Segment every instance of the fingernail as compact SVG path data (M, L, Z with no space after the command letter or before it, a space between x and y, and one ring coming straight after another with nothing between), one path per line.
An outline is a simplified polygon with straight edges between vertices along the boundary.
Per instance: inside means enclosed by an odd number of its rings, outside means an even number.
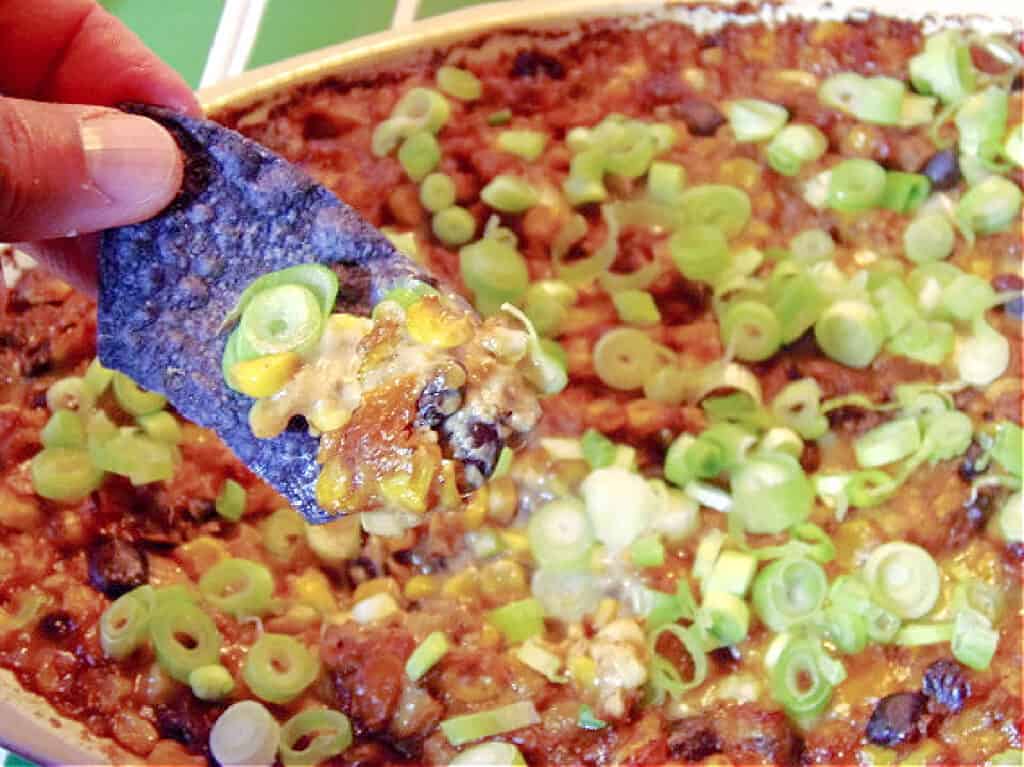
M181 178L181 158L176 143L167 131L149 118L118 113L104 113L83 119L80 124L80 133L89 175L95 186L114 203L132 207L145 208L156 199L169 200L177 191Z

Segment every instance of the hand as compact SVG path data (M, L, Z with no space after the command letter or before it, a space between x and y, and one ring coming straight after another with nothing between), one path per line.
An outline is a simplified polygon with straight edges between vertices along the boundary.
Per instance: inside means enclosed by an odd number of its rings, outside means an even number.
M199 107L187 84L118 21L92 0L0 0L0 143L0 241L26 241L18 245L81 290L95 294L98 235L88 235L110 227L134 223L155 215L173 199L182 181L182 159L170 134L148 118L123 114L110 106L127 101L151 103L198 115Z

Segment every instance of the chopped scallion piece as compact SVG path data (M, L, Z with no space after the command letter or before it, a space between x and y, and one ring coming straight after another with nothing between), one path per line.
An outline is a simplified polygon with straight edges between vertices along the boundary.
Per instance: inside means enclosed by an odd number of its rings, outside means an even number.
M955 233L949 219L941 213L924 213L909 223L904 231L903 238L904 250L908 259L916 263L922 263L944 260L952 253L955 243Z
M816 341L824 353L832 359L850 367L861 368L868 366L878 354L885 339L885 327L877 311L869 302L857 300L842 300L834 303L826 309L818 319L814 327Z
M897 125L901 123L906 87L902 81L887 77L877 77L867 78L854 73L840 73L830 77L823 82L818 91L819 100L825 105L846 113L866 122L884 125Z
M435 74L438 87L446 94L462 101L472 101L477 100L481 97L483 89L481 81L471 71L448 65L440 67Z
M881 207L900 213L909 213L920 207L929 196L931 189L931 183L927 176L915 173L907 173L896 171L889 171L886 175L885 187L881 201Z
M494 177L480 193L481 199L491 207L502 212L511 213L519 213L524 212L538 203L539 197L535 189L525 180L509 174L501 174Z
M650 293L640 290L624 290L612 294L613 303L620 319L629 324L644 326L658 324L662 319L656 303Z
M707 575L701 582L703 594L716 591L728 593L738 597L744 597L752 582L758 565L757 559L752 555L738 551L726 550L718 554ZM694 575L697 575L696 563L694 569Z
M923 646L948 642L953 638L953 625L949 623L910 623L902 626L892 640L892 644L900 646L911 647Z
M71 502L82 500L99 487L103 479L103 470L94 465L87 450L81 448L59 447L46 448L33 457L29 466L33 489L39 496L53 500Z
M674 623L661 626L648 634L648 643L651 660L649 669L650 683L654 703L662 703L666 695L675 699L692 689L699 687L705 681L708 671L708 662L701 640L694 627L686 629ZM675 637L689 656L692 662L693 676L685 682L674 664L656 651L659 638L666 633Z
M659 536L655 535L649 535L637 539L630 545L630 559L635 566L640 568L659 567L665 563L665 548Z
M40 440L45 448L80 448L85 447L86 441L85 429L81 415L71 410L57 410L52 415L40 433Z
M434 172L425 177L420 186L420 201L428 211L436 213L448 208L455 204L456 198L456 189L455 184L451 177L444 173Z
M951 643L952 652L955 659L973 669L980 671L988 670L999 642L999 633L982 614L969 608L960 608L954 619Z
M1008 543L1021 543L1024 539L1024 497L1019 490L1008 497L993 519L992 527L1001 539Z
M762 361L774 355L781 346L781 332L778 319L774 311L763 303L751 300L735 301L729 306L721 320L721 331L722 339L726 347L732 350L738 359L749 362Z
M965 237L972 239L974 235L992 234L1009 230L1015 222L1019 222L1022 202L1022 191L1016 184L1001 176L991 176L970 188L961 198L957 206L955 215L958 226Z
M959 30L942 30L926 39L924 50L909 61L910 78L915 89L924 94L934 94L947 104L957 104L975 89L976 73L971 58L969 47Z
M930 612L938 599L940 588L940 575L937 565L929 553L921 547L902 541L896 541L883 544L872 551L864 566L864 575L875 601L901 618L906 619L917 619Z
M497 139L497 146L501 150L521 157L529 161L534 161L543 153L548 141L548 135L541 131L521 129L519 130L504 130L499 133Z
M476 232L477 224L475 219L471 212L461 206L455 205L434 214L431 223L432 230L441 242L450 246L462 245L470 241ZM490 242L493 240L484 240L483 242Z
M576 725L582 729L591 730L599 730L607 727L607 722L597 718L591 708L585 704L580 706Z
M1005 420L999 422L996 426L994 442L990 450L991 457L1008 472L1018 478L1022 476L1022 463L1024 463L1024 439L1021 427L1012 421Z
M229 521L236 522L244 515L246 508L246 491L239 483L232 479L226 479L215 502L216 510L218 514Z
M785 176L796 176L803 166L820 158L826 151L828 144L827 137L815 126L807 124L792 124L784 126L767 145L766 156L768 163L773 170Z
M726 104L726 113L737 142L753 142L766 141L776 135L786 123L789 115L785 108L773 103L756 99L739 99Z
M543 609L537 599L527 598L506 604L487 613L487 621L493 626L498 629L509 643L513 644L524 641L543 632Z
M204 572L199 583L200 590L207 601L219 610L232 614L239 618L247 616L257 616L265 612L270 608L274 589L274 579L269 569L258 562L239 558L228 558L221 560Z
M724 233L718 228L712 225L696 225L677 230L669 240L669 250L673 261L683 276L692 281L711 282L728 268L731 260L728 242Z
M192 671L198 668L219 663L221 636L211 618L193 603L182 600L164 602L152 613L150 621L150 636L157 659L161 667L173 678L186 684Z
M656 202L666 205L673 205L677 203L685 185L686 179L686 172L684 167L676 163L659 161L652 164L647 174L647 191L650 198Z
M818 640L810 638L796 638L786 643L770 670L770 685L773 697L782 705L790 716L797 718L815 716L825 708L831 698L834 687L846 678L845 669L841 663L828 656Z
M753 583L752 598L754 606L761 621L773 631L781 632L811 619L823 605L829 590L827 578L821 565L809 559L800 557L788 557L773 562L759 572Z
M746 603L741 599L731 593L719 591L710 591L704 596L701 608L701 612L708 625L708 630L714 638L726 645L734 645L745 639L749 631L750 611Z
M209 746L212 755L219 765L246 765L250 767L271 767L276 761L280 738L280 729L276 719L263 705L254 700L244 700L230 706L220 715L210 731Z
M881 425L864 434L855 441L854 448L857 461L862 468L875 468L894 463L914 454L921 445L921 433L917 421L911 418L901 418Z
M835 242L829 233L821 229L808 229L802 231L793 237L789 243L789 249L795 262L805 265L831 260L835 252Z
M781 453L753 455L731 471L730 484L732 499L731 514L737 514L748 533L777 533L805 520L810 513L814 495L813 488L798 461L789 455Z
M519 701L515 703L493 709L454 717L440 721L440 727L450 745L457 746L477 740L528 727L541 721L532 701Z
M414 682L420 679L447 654L450 645L445 634L440 631L435 631L426 637L414 650L407 660L405 667L406 673L409 679Z
M354 742L351 724L347 716L342 712L326 708L314 707L305 709L293 716L280 729L280 749L281 763L287 767L321 764L344 752Z
M827 204L833 209L845 212L854 212L868 210L881 205L885 192L887 175L885 169L873 161L859 158L843 160L832 168L829 182Z
M493 741L480 744L462 751L451 760L452 767L526 767L526 762L519 750L513 744L497 741Z
M706 226L716 228L727 238L735 237L743 231L751 216L751 204L749 196L741 189L729 185L705 184L685 189L679 197L678 206L682 211L684 220L691 226Z
M1005 372L1010 362L1010 348L1008 339L987 323L983 315L974 318L972 335L959 344L956 357L957 367L960 379L966 383L975 386L988 386Z
M263 633L249 649L242 670L243 678L254 695L270 703L281 704L289 703L300 695L316 678L319 672L319 661L297 638L283 634Z
M478 298L484 296L499 302L517 302L526 291L529 284L529 275L525 259L516 249L506 243L495 239L486 238L460 248L459 255L460 273L467 288Z
M414 182L420 182L436 168L441 158L441 151L439 143L432 133L425 131L419 131L405 139L398 151L398 159L407 176Z
M590 550L596 540L583 503L574 498L565 497L551 501L534 511L529 520L528 535L532 554L540 566L552 571L582 569L589 560Z
M658 364L656 348L648 335L638 329L619 327L610 330L603 334L593 348L593 361L595 372L602 382L612 388L624 391L628 391L641 388L644 382L655 370Z
M1007 91L994 85L970 96L958 108L955 119L959 137L959 147L961 155L972 156L984 159L992 159L999 154L1006 128L1009 104L1009 95Z

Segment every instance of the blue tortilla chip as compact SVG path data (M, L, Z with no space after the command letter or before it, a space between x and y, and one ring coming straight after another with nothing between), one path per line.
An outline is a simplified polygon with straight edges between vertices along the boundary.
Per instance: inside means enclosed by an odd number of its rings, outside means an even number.
M147 389L163 393L185 418L216 431L246 465L280 492L310 522L324 522L332 517L315 503L318 440L310 436L301 418L277 438L259 439L252 434L247 418L253 400L228 388L221 377L221 358L229 331L222 323L247 285L265 273L300 264L318 262L333 267L341 282L338 303L343 310L364 313L393 285L410 277L436 285L436 281L395 250L391 243L351 209L293 165L255 143L215 123L148 107L129 107L160 122L174 134L186 157L185 180L179 197L160 215L143 223L106 231L102 240L99 275L98 346L101 362L130 376Z

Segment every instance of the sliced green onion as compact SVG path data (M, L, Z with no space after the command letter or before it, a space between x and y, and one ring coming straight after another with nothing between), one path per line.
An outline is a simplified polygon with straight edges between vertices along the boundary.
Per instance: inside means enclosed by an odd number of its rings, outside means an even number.
M805 164L818 160L826 152L828 144L827 137L815 126L807 124L790 124L782 128L769 143L766 150L766 156L769 166L778 173L787 176L796 176Z
M712 282L729 267L731 257L728 242L724 233L717 227L710 225L695 225L677 230L669 240L669 249L672 260L682 275L692 281Z
M781 346L781 332L778 318L773 310L761 302L749 300L735 302L729 306L721 320L721 334L726 347L732 350L738 359L749 362L765 360L775 354Z
M584 458L592 470L613 465L617 451L616 444L595 429L588 429L581 438L581 446Z
M937 365L947 358L954 348L954 331L951 323L939 321L930 322L915 318L888 342L888 349L891 353L909 358L926 364Z
M33 489L39 496L57 501L74 502L84 499L101 485L104 474L103 470L94 465L87 450L80 448L53 447L44 449L32 459L29 466Z
M529 277L525 260L515 248L503 242L493 239L486 238L459 249L459 259L461 276L467 287L477 296L482 295L490 296L503 302L516 302L526 291L529 281Z
M147 641L149 634L150 606L147 600L140 595L139 590L135 589L121 596L108 607L102 614L99 625L100 642L105 656L117 661L124 660Z
M962 322L968 322L995 304L997 300L995 291L988 281L976 275L964 273L956 277L943 289L942 300L942 309L955 320Z
M940 588L940 574L934 559L921 547L902 541L896 541L880 545L872 552L864 566L864 575L874 599L880 605L904 619L917 619L930 612L938 599Z
M353 743L353 734L351 725L347 716L339 711L326 708L307 708L289 719L280 729L280 755L282 764L286 767L321 764L343 753Z
M505 130L500 132L497 137L497 145L500 150L519 156L529 161L534 161L543 153L548 141L548 135L542 131L519 129L521 130Z
M173 678L187 685L192 670L218 663L221 644L221 636L211 618L193 603L181 600L163 602L152 614L150 620L150 635L157 660L162 668Z
M856 212L875 208L881 205L885 192L887 175L885 169L874 161L858 158L844 160L832 168L829 182L827 203L829 207L844 212Z
M885 338L885 327L879 314L871 304L858 300L842 300L834 303L826 309L818 319L814 327L816 342L828 357L850 367L861 368L868 366L880 351Z
M226 558L214 565L203 574L199 582L200 590L207 601L221 611L230 613L239 618L251 615L260 615L270 608L274 587L274 579L269 569L260 563L240 558Z
M802 273L783 281L775 288L772 306L778 319L782 342L786 344L793 342L813 326L827 305L827 299L813 279L807 274Z
M950 460L964 454L970 445L973 435L973 423L968 415L959 411L951 411L930 415L925 422L924 438L922 442L921 453L930 461Z
M1024 460L1024 439L1021 427L1012 421L1001 421L996 425L995 439L990 451L991 457L1008 472L1017 477L1021 477Z
M482 200L495 210L508 213L521 213L537 204L539 200L539 196L536 190L524 179L508 174L500 174L492 179L483 189L480 194Z
M559 673L562 667L562 659L557 655L539 644L539 643L532 639L527 641L515 649L512 654L523 664L540 674L553 683L562 684L567 681L566 677Z
M420 679L444 657L450 648L450 644L445 634L440 631L435 631L429 635L417 646L409 657L405 666L406 674L411 681L415 682Z
M1001 752L989 758L987 764L991 767L1015 767L1024 762L1024 752L1020 749L1012 749L1012 748Z
M170 412L162 411L138 417L137 422L145 434L156 441L176 445L183 441L183 433L179 422Z
M319 672L318 660L303 644L293 637L283 634L263 633L248 650L242 670L243 678L254 695L270 703L283 704L294 700L315 680Z
M811 638L798 638L790 641L785 645L770 671L770 685L773 698L782 705L788 714L795 718L815 716L824 710L831 698L834 687L847 677L843 665L826 654L819 641Z
M524 641L543 632L543 609L537 599L531 598L521 599L494 609L487 613L487 621L502 633L508 643L513 644Z
M218 514L229 521L236 522L244 515L246 508L246 490L234 480L226 479L216 500L215 507Z
M592 471L581 484L580 489L595 536L602 543L612 552L622 551L648 529L659 508L659 498L640 474L615 466Z
M404 140L399 149L397 157L407 176L413 181L417 183L421 181L436 168L441 158L441 151L439 143L432 133L424 130L414 133Z
M684 190L678 200L678 206L682 212L684 221L692 227L705 226L716 228L727 238L735 237L743 231L751 216L751 204L748 194L741 189L729 185L708 184L695 186Z
M481 81L471 71L448 65L440 67L436 73L436 81L439 88L444 93L462 101L472 101L477 100L482 96L483 88Z
M302 264L262 275L247 286L224 321L225 326L232 324L240 317L256 295L284 285L293 285L306 288L315 295L321 314L325 316L332 312L335 305L339 284L337 275L329 268L321 264Z
M988 670L999 642L999 633L983 615L969 608L960 608L954 619L951 643L952 654L956 660L973 669L980 671Z
M1003 154L1018 167L1024 168L1024 123L1019 123L1008 131L1003 146Z
M61 379L55 382L47 389L46 400L48 409L54 413L60 410L78 410L86 393L84 381L81 377L74 376Z
M921 174L890 171L886 174L884 190L880 204L884 208L900 213L909 213L920 207L929 196L931 189L931 183L927 176Z
M662 319L656 303L650 293L640 290L624 290L613 293L612 300L620 320L629 324L644 326L658 324Z
M434 233L444 244L452 246L463 245L472 239L476 231L477 223L471 212L460 206L455 205L433 214L431 226ZM488 242L497 242L493 240L484 240Z
M372 152L379 157L387 156L398 145L401 140L419 131L424 130L434 134L438 133L450 116L450 105L442 94L432 89L417 87L407 92L396 105L390 118L377 126L372 137Z
M955 233L949 219L941 213L924 213L910 222L904 231L903 238L904 250L908 259L916 263L924 263L946 259L953 251L955 243Z
M440 722L440 728L450 744L455 746L525 728L540 722L541 720L532 701L520 701L497 708L449 718Z
M634 566L641 568L659 567L665 563L665 548L659 536L655 535L649 535L637 539L630 546L630 558Z
M976 73L972 62L969 48L960 31L949 29L932 35L926 40L924 50L909 61L909 71L912 83L915 89L924 94L934 94L947 104L957 104L975 89Z
M681 164L659 161L652 164L647 176L647 192L649 197L656 202L666 205L674 205L678 202L686 183L686 170Z
M252 700L244 700L228 707L218 718L210 732L209 744L211 753L219 765L245 765L249 767L271 767L276 761L280 737L280 728L274 716L259 702Z
M835 252L835 242L829 233L821 229L808 229L800 232L791 239L789 245L793 260L800 264L809 265L820 262L831 260Z
M832 606L826 609L824 616L825 628L829 638L839 651L845 654L857 654L864 650L868 642L866 621L862 615Z
M752 582L758 565L757 559L749 554L730 550L726 550L718 554L705 578L701 582L703 593L722 592L738 597L744 597ZM698 576L695 562L694 575Z
M577 290L561 280L543 280L531 284L525 294L523 310L530 319L539 334L547 336L557 335L558 331L568 314L568 310L577 300Z
M906 88L903 82L890 77L878 77L866 78L854 73L841 73L827 78L821 85L818 92L819 100L825 105L842 111L866 122L884 125L898 125L901 120Z
M591 708L585 704L580 705L577 721L577 726L582 729L589 730L598 730L606 728L608 722L598 719Z
M277 286L256 294L252 297L242 314L239 326L240 337L260 355L268 355L307 349L320 337L324 321L319 302L312 290L296 284L286 284ZM115 394L118 390L118 379L115 375L114 384Z
M768 452L781 452L791 455L795 458L799 459L803 453L805 446L804 441L796 431L787 427L771 427L763 436L758 444L760 450Z
M82 379L82 384L83 392L94 402L98 400L102 394L104 394L112 382L114 371L103 366L98 357L91 361Z
M726 113L737 142L753 142L766 141L776 135L787 122L789 115L785 108L773 103L757 99L740 99L727 103Z
M444 173L438 172L431 172L423 179L420 187L419 198L424 207L433 214L448 208L455 204L456 196L456 189L455 184L451 177Z
M750 611L746 603L734 595L726 592L716 591L709 591L704 597L701 607L701 611L708 624L708 629L712 636L725 645L734 645L745 639L749 631Z
M956 219L959 227L964 236L970 238L974 235L984 235L1007 231L1019 220L1022 201L1022 190L1014 183L1001 176L992 176L971 187L961 198L956 209Z
M955 121L958 131L960 152L965 155L991 159L1000 152L1008 115L1009 103L1009 95L1007 91L994 85L970 96L959 107L956 114Z
M651 659L649 668L650 686L654 703L659 705L664 699L666 694L673 699L677 699L685 693L702 685L707 678L708 663L701 639L693 627L686 629L674 623L661 626L648 634L647 645ZM656 651L658 640L665 633L672 634L681 644L689 656L692 664L693 674L689 680L684 681L676 667L666 658Z
M733 470L730 477L730 487L733 503L730 513L738 515L748 533L777 533L805 520L810 513L814 495L813 487L796 459L789 455L778 453L764 453L750 457Z
M788 543L777 546L760 547L751 552L756 558L761 560L791 557L806 557L820 563L826 563L833 560L836 555L836 546L826 532L813 523L801 523L793 527L791 533L791 539ZM821 476L816 477L816 490L819 486ZM822 491L817 490L820 496Z
M501 109L489 114L486 119L488 125L497 126L508 124L511 120L512 116L511 110L507 109Z
M959 376L962 381L973 386L987 386L1000 377L1006 370L1010 362L1010 348L1008 339L986 322L983 315L978 315L973 322L973 334L961 342L957 350L956 360Z
M501 310L513 315L525 326L528 336L528 349L526 377L542 394L555 394L563 390L568 383L567 356L561 346L550 339L541 339L525 314L516 307L508 303L502 303Z
M580 152L574 155L571 161L569 175L563 184L563 190L570 204L577 206L590 203L603 202L609 197L603 179L607 160L604 152L592 149Z
M526 762L518 748L511 744L497 741L493 741L474 746L461 752L450 761L451 767L526 767Z
M118 371L113 377L113 390L118 404L123 410L132 415L140 416L155 412L162 409L166 405L167 401L165 397L157 393L141 389L133 380Z
M81 448L86 446L85 428L81 416L76 412L69 410L57 410L52 415L40 433L40 440L45 448Z
M953 635L953 625L949 623L910 623L902 626L893 638L891 643L898 646L913 647L924 646L949 642Z
M560 498L543 505L531 515L528 526L528 536L533 556L541 566L550 570L583 569L589 560L590 550L596 540L583 503L575 498Z
M921 433L916 419L902 418L881 425L864 434L855 441L854 448L857 461L862 468L874 468L894 463L915 453L921 445Z
M605 171L627 178L638 178L646 173L658 149L657 141L646 124L635 121L631 121L622 125L621 134L618 140L606 148L605 161Z
M781 632L811 619L823 605L829 589L825 572L819 564L809 559L797 557L788 557L773 562L759 572L753 583L752 598L755 609L761 621L773 631Z
M597 609L602 594L598 580L588 572L550 572L541 568L536 570L531 581L531 591L541 605L545 614L564 621L578 621L585 615Z
M593 350L593 362L596 373L603 383L612 388L627 391L641 388L645 380L653 373L657 363L656 349L649 336L637 329L620 327L607 331L596 343Z
M306 537L306 523L300 515L290 508L286 507L276 510L260 524L261 539L263 546L270 555L279 562L290 562L299 551Z
M220 700L231 694L235 687L234 679L226 668L218 664L197 668L190 673L188 683L194 696L201 700L208 701Z

